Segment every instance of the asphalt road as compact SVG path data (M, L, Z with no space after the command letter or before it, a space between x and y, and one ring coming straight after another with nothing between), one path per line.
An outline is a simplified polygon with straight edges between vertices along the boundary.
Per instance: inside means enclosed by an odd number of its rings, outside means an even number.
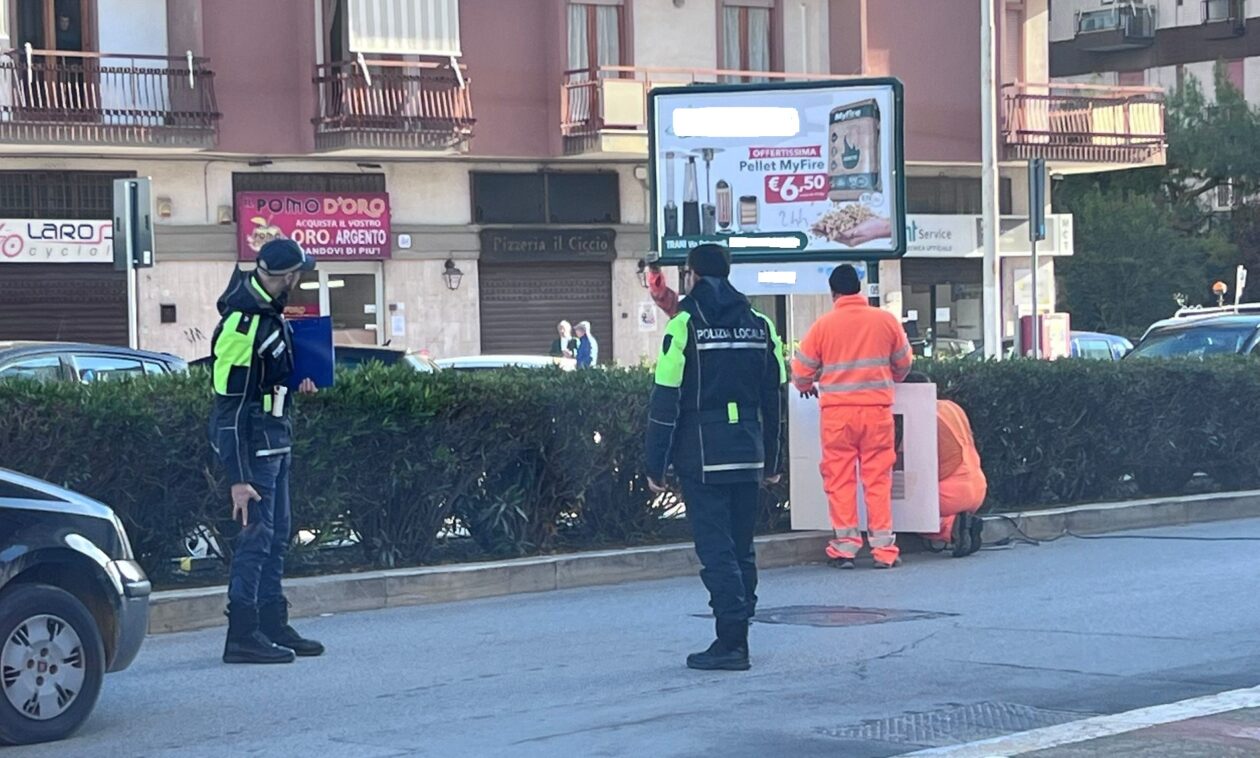
M1260 603L1256 602L1260 520L1140 532L1141 539L1062 540L1052 544L989 550L966 560L914 554L900 570L839 572L818 565L763 573L762 619L826 624L881 614L781 611L792 606L838 606L924 612L895 620L846 626L757 623L752 634L754 669L745 674L691 672L682 665L685 654L709 644L711 627L702 586L692 578L352 614L301 621L299 628L329 645L328 656L279 667L230 667L220 664L221 630L151 637L131 670L109 677L96 712L79 735L61 744L22 749L13 755L211 756L235 755L362 757L417 756L891 756L1260 684ZM1150 537L1255 538L1251 541L1165 540Z

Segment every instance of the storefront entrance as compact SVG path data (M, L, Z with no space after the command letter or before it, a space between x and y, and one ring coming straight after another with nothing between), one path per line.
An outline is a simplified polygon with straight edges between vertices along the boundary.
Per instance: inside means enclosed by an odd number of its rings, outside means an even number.
M344 263L321 262L316 270L305 274L299 288L291 294L286 312L292 317L332 316L335 344L354 345L384 345L383 298L383 286L380 262Z

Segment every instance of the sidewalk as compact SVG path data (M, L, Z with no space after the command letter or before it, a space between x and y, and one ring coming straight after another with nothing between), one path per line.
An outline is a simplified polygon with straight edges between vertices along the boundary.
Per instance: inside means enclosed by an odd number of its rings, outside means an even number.
M1260 687L1233 691L1111 715L1092 718L1042 729L954 747L920 751L907 756L947 758L994 758L998 756L1019 756L1027 758L1166 758L1243 758L1260 755Z

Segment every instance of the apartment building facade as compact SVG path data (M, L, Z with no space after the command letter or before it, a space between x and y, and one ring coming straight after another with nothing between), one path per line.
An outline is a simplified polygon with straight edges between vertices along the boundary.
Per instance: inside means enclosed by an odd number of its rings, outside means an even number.
M124 342L127 334L126 281L107 263L111 180L121 176L151 176L157 201L157 265L139 273L139 345L194 358L206 354L218 295L235 265L248 264L254 244L289 223L322 261L290 303L295 315L330 314L341 342L397 345L441 355L546 351L558 320L590 320L607 358L630 364L654 355L660 331L637 317L648 298L636 272L649 247L645 93L656 84L893 75L905 81L910 254L880 267L884 304L941 335L980 336L979 11L970 0L278 0L0 0L0 317L0 338L53 338ZM997 0L1000 23L1004 320L1011 335L1029 283L1024 159L1039 154L1057 171L1110 170L1162 160L1162 104L1155 92L1050 87L1048 0ZM1055 217L1044 251L1042 306L1053 307L1053 258L1071 253L1071 219ZM805 322L826 303L801 302ZM761 304L782 314L785 302Z

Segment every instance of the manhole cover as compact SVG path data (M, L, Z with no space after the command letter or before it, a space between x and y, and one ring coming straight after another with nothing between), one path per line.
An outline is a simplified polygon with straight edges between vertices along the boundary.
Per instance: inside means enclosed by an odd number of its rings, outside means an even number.
M825 606L803 605L775 608L759 609L754 620L759 623L824 627L844 627L902 621L929 619L957 615L936 612L909 610L839 606Z
M934 711L904 714L884 719L872 720L837 728L822 728L815 730L820 734L843 739L874 741L936 747L961 744L1061 724L1095 715L1091 713L1050 710L1016 704L997 702L983 702L968 705L954 706Z

